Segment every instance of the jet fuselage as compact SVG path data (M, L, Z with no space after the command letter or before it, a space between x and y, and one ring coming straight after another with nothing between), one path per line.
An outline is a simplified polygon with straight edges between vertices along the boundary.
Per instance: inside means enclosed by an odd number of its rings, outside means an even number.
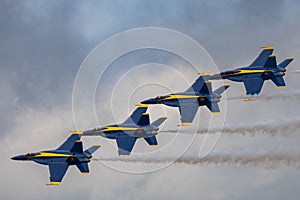
M149 125L145 126L138 126L134 124L115 124L113 125L109 125L104 127L92 129L93 130L84 131L84 135L100 135L103 137L110 139L116 139L121 136L129 136L139 138L141 138L150 137L158 134L159 128L154 126Z
M180 107L181 103L182 104L194 103L196 101L198 104L198 106L205 106L210 102L220 102L221 95L219 94L209 93L211 94L191 93L174 93L176 94L172 94L164 96L159 96L155 98L152 98L142 101L142 103L149 104L162 104L173 107Z
M221 76L222 79L227 79L238 82L244 82L245 80L246 79L261 78L265 80L267 80L271 79L272 76L276 76L276 77L285 75L286 69L284 68L274 68L270 69L260 66L262 67L248 67L238 68L233 70L229 70L224 72L221 72L220 75L213 75L211 79L213 79L214 76Z
M71 153L67 151L53 150L45 150L47 151L42 151L34 153L28 153L24 155L21 155L12 157L13 161L14 160L33 161L39 164L45 165L49 165L49 163L54 162L66 162L70 165L74 165L77 163L86 163L90 162L91 157L92 156L86 153L79 154L81 153L75 153L73 152Z

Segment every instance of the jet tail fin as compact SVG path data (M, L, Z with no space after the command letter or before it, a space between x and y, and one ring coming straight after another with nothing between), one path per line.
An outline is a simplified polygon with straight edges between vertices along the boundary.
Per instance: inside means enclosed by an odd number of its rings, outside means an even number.
M285 68L295 59L291 57L289 58L288 58L281 62L278 66L278 68Z
M215 90L214 93L219 94L221 94L231 86L228 84L224 84L224 85Z
M158 127L168 118L164 116L159 118L150 124L152 125L150 126Z
M277 68L277 64L276 57L275 55L270 55L264 65L265 68L270 68L273 69L271 68L276 69Z
M149 115L148 113L143 113L140 118L138 122L136 124L140 126L146 126L150 124Z
M196 81L184 92L198 92L204 88L202 87L206 87L206 84L205 84L209 79L210 75L206 73L199 74L202 75L196 79Z
M137 107L133 112L123 123L126 124L137 124L140 120L144 112L145 113L147 111L148 105L146 104L138 104L136 105Z
M84 151L84 153L90 154L90 155L94 153L96 151L102 146L98 144L97 144L95 145L94 145Z

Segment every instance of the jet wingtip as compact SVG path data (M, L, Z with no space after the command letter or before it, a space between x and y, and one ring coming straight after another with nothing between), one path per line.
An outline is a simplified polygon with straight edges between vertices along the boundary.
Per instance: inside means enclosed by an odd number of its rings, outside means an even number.
M202 76L210 76L211 74L211 72L199 72L198 74Z
M285 88L287 86L276 86L279 88Z
M149 104L137 104L134 106L141 107L146 107L147 109L148 105Z
M45 185L51 186L50 185L52 186L53 185L60 185L61 182L51 182Z
M176 126L188 126L192 124L192 122L184 122L178 125Z
M76 134L83 134L83 131L71 130L70 131L71 133Z
M245 102L254 101L256 100L256 98L250 97L242 100Z
M221 112L217 111L216 112L212 112L212 114L219 114Z
M125 158L129 157L129 154L119 154L120 157Z
M272 50L276 47L272 46L262 46L261 48L265 50Z

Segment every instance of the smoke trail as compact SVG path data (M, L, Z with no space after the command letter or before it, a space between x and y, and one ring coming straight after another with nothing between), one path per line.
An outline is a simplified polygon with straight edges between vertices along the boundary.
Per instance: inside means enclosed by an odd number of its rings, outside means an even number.
M259 95L254 98L257 100L262 100L267 101L277 99L286 100L293 99L300 99L300 90L296 90L292 91L291 90L287 91L282 91L274 93L264 94ZM231 97L228 97L223 99L230 100L242 100L248 97L242 96L235 96Z
M300 168L300 155L280 154L272 154L250 155L238 155L216 154L214 155L210 155L206 157L202 158L191 156L186 156L176 159L171 157L159 158L108 158L96 159L96 160L112 162L122 162L133 163L156 164L161 164L173 162L175 164L196 165L200 166L215 165L224 165L239 166L252 167L275 168L282 167L286 166Z
M276 135L280 135L287 136L294 133L295 132L299 131L300 127L300 119L296 118L297 119L289 120L278 120L266 121L259 123L254 124L252 123L232 125L226 125L221 129L213 129L208 131L207 129L193 130L175 130L177 129L169 130L163 130L159 132L162 132L174 133L195 134L214 134L218 133L227 134L234 134L249 135L253 137L256 134L265 134L274 136Z

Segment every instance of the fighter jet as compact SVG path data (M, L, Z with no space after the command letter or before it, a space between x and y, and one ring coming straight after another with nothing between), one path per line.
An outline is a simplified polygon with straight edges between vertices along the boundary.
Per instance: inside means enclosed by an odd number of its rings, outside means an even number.
M28 153L24 155L15 156L10 159L14 160L29 161L33 161L40 164L49 166L50 176L50 183L46 185L59 185L61 182L67 170L70 165L76 165L79 170L80 170L82 174L88 174L89 170L88 163L92 157L92 155L101 145L95 145L91 147L84 151L83 152L82 142L80 139L82 132L73 131L73 134L67 138L67 139L61 146L54 150L47 150L34 153Z
M97 136L99 135L106 138L112 139L116 139L117 144L118 148L118 154L124 156L129 155L133 148L137 138L143 138L151 146L155 146L158 144L157 141L156 136L158 133L160 124L164 122L167 117L161 117L157 119L157 120L150 124L149 115L146 111L147 111L148 105L143 104L139 104L135 111L131 115L127 120L120 124L116 124L110 125L103 127L85 131L83 133L84 136Z
M210 77L210 80L219 79L227 79L238 82L243 82L245 86L246 90L246 94L249 96L258 95L262 88L263 84L265 80L272 80L278 88L285 88L285 82L283 78L286 71L286 67L294 60L291 57L286 59L278 65L277 64L275 55L273 55L274 46L265 46L267 47L262 47L262 51L259 55L249 66L227 71L222 72L219 74L215 74ZM252 97L246 100L254 100Z
M220 101L221 95L229 86L229 84L226 84L214 91L212 91L212 86L210 81L208 80L209 74L203 73L186 91L167 95L163 96L157 96L156 98L152 98L145 100L140 103L145 104L163 104L174 107L178 107L180 112L181 118L181 124L177 126L187 126L191 124L196 114L199 107L202 106L207 106L209 110L213 113L219 113L220 111L218 104Z

